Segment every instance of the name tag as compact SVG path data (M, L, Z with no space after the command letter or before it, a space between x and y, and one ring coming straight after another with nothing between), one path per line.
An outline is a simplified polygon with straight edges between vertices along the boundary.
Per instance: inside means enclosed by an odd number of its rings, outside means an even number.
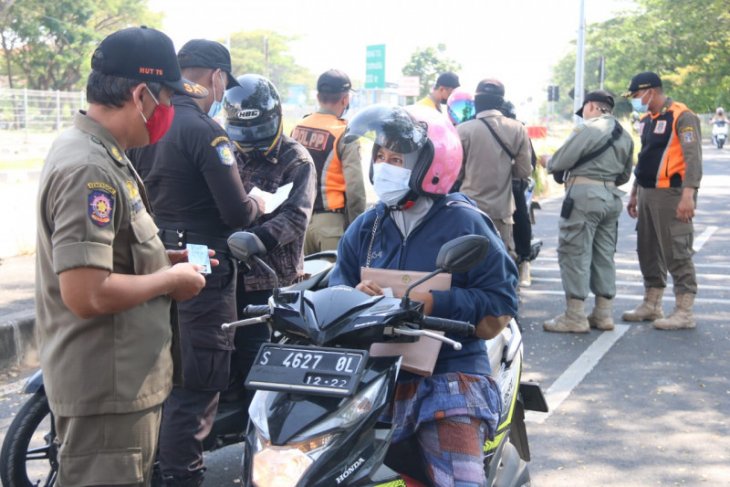
M667 122L664 120L658 120L656 124L654 131L655 134L664 134L666 130Z

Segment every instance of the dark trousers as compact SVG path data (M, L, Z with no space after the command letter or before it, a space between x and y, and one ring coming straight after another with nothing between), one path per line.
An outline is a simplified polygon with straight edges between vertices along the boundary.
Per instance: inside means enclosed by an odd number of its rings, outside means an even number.
M160 430L159 451L160 470L163 476L174 478L166 481L166 485L197 485L194 479L201 479L204 470L202 441L209 434L216 414L220 392L226 389L230 374L230 363L233 345L231 335L221 330L220 324L236 320L236 272L235 263L227 259L220 259L221 263L206 279L206 285L197 297L177 304L182 364L182 386L175 386L163 406L162 421Z
M232 356L231 373L233 383L231 388L243 390L243 384L262 344L270 340L270 333L267 324L259 324L250 326L242 327L236 329L234 341L235 349ZM272 290L254 291L245 291L242 280L240 280L237 295L237 302L239 319L243 319L242 312L243 308L250 304L258 305L267 303L269 298L272 294ZM246 413L244 421L248 422L248 407L253 397L255 391L246 389L243 393L245 403L243 409Z
M512 182L513 195L515 203L515 211L513 215L514 224L513 227L513 236L515 247L515 252L518 257L518 261L526 260L530 257L531 250L530 246L532 237L532 229L529 212L526 202L525 195L525 190L527 186L527 181L517 179L513 179Z

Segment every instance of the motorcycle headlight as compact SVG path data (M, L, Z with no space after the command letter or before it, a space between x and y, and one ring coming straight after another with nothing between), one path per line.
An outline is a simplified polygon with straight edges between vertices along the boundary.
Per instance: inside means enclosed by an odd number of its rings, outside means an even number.
M256 487L290 487L297 484L306 471L314 461L297 448L283 447L272 447L265 448L261 451L254 454L253 461L253 482Z
M299 434L293 441L301 441L327 433L335 430L347 428L361 419L375 408L379 403L379 396L385 382L386 377L382 376L347 402L344 406L328 417L307 430Z

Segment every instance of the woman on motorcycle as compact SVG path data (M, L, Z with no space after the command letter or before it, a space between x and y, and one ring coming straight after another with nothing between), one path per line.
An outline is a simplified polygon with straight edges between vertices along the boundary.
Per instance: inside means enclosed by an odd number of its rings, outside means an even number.
M339 244L337 264L330 278L330 285L346 284L371 295L383 295L383 290L376 282L360 280L360 268L365 267L414 271L433 271L439 248L446 242L461 235L476 234L487 236L490 245L487 258L470 272L453 274L451 290L411 294L411 298L423 302L426 315L472 322L477 328L477 337L452 337L463 342L461 351L442 346L432 376L422 377L401 371L393 407L386 419L394 424L393 445L412 438L426 464L428 477L433 485L486 485L483 460L484 441L494 436L501 407L498 387L489 376L491 371L484 340L496 336L517 311L517 270L488 217L477 209L473 202L460 193L447 194L458 176L463 154L458 134L447 118L422 107L390 107L376 105L361 111L351 120L346 137L353 138L369 135L374 141L370 172L379 203L354 220Z

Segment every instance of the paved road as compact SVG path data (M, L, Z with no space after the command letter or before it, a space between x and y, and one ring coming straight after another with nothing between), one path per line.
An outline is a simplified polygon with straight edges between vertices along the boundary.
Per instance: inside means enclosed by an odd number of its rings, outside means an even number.
M660 332L645 324L620 324L614 332L593 332L584 336L543 333L541 323L561 311L563 300L556 254L559 200L544 202L535 231L546 243L533 269L533 286L523 292L522 310L526 356L524 378L540 382L551 406L549 415L532 414L527 425L532 455L531 469L534 486L575 486L730 485L730 386L726 378L730 367L730 253L727 243L730 239L730 206L726 190L730 185L730 151L705 146L705 174L695 226L697 252L695 258L700 286L695 313L699 326L695 331ZM634 249L636 244L633 220L622 215L617 258L619 292L614 317L639 302L643 291ZM205 486L235 485L240 449L234 446L207 455L209 471ZM17 378L6 377L6 383L0 391L0 437L23 397L11 391L17 388ZM664 305L665 313L672 309L671 291Z

